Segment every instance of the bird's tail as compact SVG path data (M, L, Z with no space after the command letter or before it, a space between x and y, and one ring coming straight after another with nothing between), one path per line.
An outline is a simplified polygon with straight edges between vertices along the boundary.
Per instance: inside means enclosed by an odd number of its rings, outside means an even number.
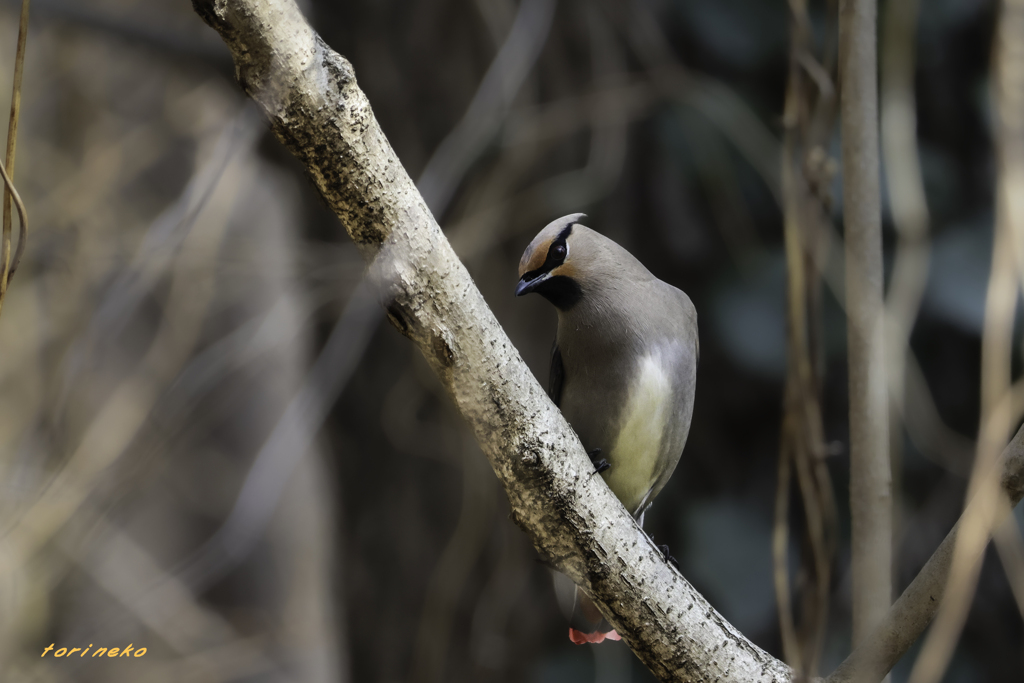
M576 587L575 594L575 602L569 632L570 640L576 644L599 643L606 639L613 640L620 640L620 637L603 616L595 604L585 592Z

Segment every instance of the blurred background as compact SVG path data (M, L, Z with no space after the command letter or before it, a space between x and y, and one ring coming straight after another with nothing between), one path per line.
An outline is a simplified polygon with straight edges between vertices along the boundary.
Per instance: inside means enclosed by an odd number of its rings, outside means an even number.
M623 643L572 646L551 574L507 514L507 501L488 465L418 352L387 323L361 284L363 263L341 226L235 84L229 52L184 0L34 0L28 42L15 180L28 209L33 232L0 316L0 673L4 681L414 681L652 681ZM656 275L689 293L700 315L701 362L692 430L679 469L647 516L646 529L677 556L683 573L745 636L782 657L772 576L771 539L786 353L780 162L790 22L787 4L749 0L367 0L343 3L309 0L302 7L326 42L350 60L384 130L507 332L544 384L555 314L540 297L513 298L519 256L533 235L558 215L586 211L585 224L619 241ZM921 169L930 217L930 269L912 334L908 399L924 416L896 433L896 591L908 583L960 514L979 413L980 335L991 249L995 174L989 64L998 5L990 0L940 0L927 4L913 40ZM821 314L823 422L840 519L822 671L827 673L847 654L850 638L845 323L833 291L824 287ZM946 681L1011 681L1024 679L1024 628L1002 568L993 555L984 564L978 593ZM0 106L8 107L20 2L0 2ZM146 647L144 658L39 658L51 642L58 647ZM830 4L809 5L815 46L828 43ZM831 171L822 193L833 221L841 223L841 179ZM827 157L838 158L838 131L825 130ZM885 196L887 258L896 241ZM905 681L911 656L892 675Z

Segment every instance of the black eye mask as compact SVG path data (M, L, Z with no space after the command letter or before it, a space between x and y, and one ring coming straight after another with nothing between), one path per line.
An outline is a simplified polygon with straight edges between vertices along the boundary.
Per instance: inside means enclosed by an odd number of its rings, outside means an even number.
M574 224L570 224L560 232L549 248L545 261L540 268L525 273L517 286L516 295L520 296L532 292L537 292L550 301L556 308L565 311L576 305L582 296L582 291L578 283L570 277L562 275L543 277L562 264L568 256L568 247L566 240L571 233Z
M547 254L545 261L540 268L528 272L523 275L522 280L528 282L545 273L549 272L563 263L568 254L568 247L566 241L572 230L575 224L570 224L560 232L549 248Z

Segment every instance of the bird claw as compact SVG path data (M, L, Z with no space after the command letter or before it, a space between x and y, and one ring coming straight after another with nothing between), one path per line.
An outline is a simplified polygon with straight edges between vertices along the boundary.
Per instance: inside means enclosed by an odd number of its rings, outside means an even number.
M677 569L679 569L679 564L675 557L670 554L669 546L666 544L656 546L662 554L665 560L671 564Z
M588 452L588 454L595 467L596 473L600 473L610 468L612 466L604 459L598 459L602 451L600 448L596 448Z

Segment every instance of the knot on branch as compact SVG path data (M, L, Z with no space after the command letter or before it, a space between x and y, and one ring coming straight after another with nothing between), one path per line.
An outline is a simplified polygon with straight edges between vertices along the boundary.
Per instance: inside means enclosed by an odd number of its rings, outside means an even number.
M451 334L449 330L442 328L441 330L431 330L431 347L437 362L445 368L451 368L454 364L455 356L452 348L452 344L450 340Z

